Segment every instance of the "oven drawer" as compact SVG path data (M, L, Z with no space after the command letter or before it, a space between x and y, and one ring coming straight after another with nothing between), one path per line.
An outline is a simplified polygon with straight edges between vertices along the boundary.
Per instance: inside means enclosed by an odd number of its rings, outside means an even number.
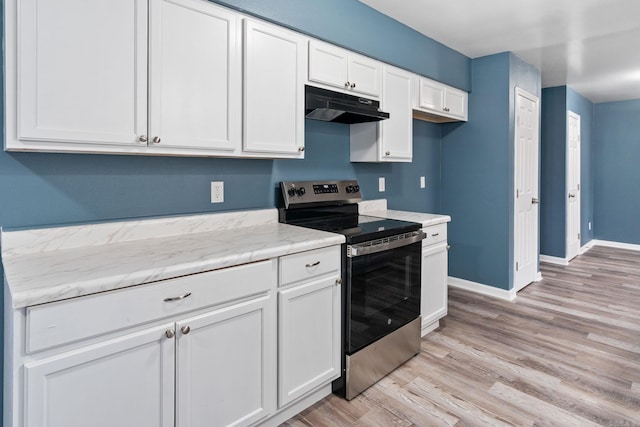
M426 235L425 239L423 241L422 246L425 247L434 244L447 241L447 223L444 223L423 228Z
M279 286L285 286L294 283L330 273L340 275L341 259L341 249L339 245L308 251L285 256L279 258L279 269L280 275L279 282Z

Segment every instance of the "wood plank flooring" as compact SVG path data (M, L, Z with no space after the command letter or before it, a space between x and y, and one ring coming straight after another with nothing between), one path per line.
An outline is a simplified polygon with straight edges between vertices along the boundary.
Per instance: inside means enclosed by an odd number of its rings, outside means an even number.
M569 266L541 264L543 280L520 291L515 302L508 302L453 288L449 289L449 313L439 328L423 339L420 354L350 402L332 395L286 422L282 426L590 426L640 426L640 252L596 246L573 260Z

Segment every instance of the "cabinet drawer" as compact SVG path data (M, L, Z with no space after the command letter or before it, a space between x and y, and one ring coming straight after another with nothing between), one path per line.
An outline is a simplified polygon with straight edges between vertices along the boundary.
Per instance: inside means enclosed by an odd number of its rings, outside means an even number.
M26 340L27 354L80 340L116 331L155 320L265 292L276 285L277 276L275 259L201 273L134 287L81 297L27 308Z
M279 261L280 280L279 282L280 286L284 286L296 282L325 274L334 272L339 275L341 262L340 246L333 246L299 253L281 257Z
M423 228L423 231L427 234L423 242L423 247L438 243L447 241L447 225L448 224L444 223Z

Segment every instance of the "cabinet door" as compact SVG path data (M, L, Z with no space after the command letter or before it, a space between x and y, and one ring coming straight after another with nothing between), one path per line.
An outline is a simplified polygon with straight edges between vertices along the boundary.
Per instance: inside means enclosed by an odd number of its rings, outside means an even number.
M207 149L232 152L240 149L241 137L241 50L238 16L203 0L150 0L150 49L149 146L160 149L165 147Z
M272 296L265 296L177 322L177 349L176 372L177 389L176 408L176 427L196 427L249 425L275 411L275 372L276 366L275 353L276 329L274 317L275 305Z
M394 67L384 66L383 79L382 110L390 113L390 118L380 123L381 130L380 159L387 161L412 161L413 133L412 98L412 74L403 70Z
M174 422L174 339L166 337L165 331L175 326L171 323L98 344L93 345L39 361L25 363L25 426L30 427L102 427L125 426L148 427L171 427Z
M450 116L459 118L466 121L467 119L467 99L468 95L463 91L458 90L453 88L447 88L445 95L445 105L447 109L446 114Z
M448 255L446 242L434 245L423 247L422 272L421 307L422 325L423 329L446 315L447 311L447 280L448 276L447 261Z
M145 145L138 140L140 135L146 134L147 118L147 0L115 0L106 2L94 0L19 0L17 4L18 27L17 36L17 69L7 73L17 73L17 141L7 140L7 148L55 150L63 143L66 149L89 150L79 144L111 144ZM45 142L40 144L25 142L30 140Z
M278 406L282 407L316 387L338 377L341 369L340 358L341 349L340 344L340 286L335 275L282 290L278 294L278 326L279 330L278 353Z
M313 82L321 83L343 89L348 88L348 52L335 46L313 40L309 41L309 62L308 79Z
M444 107L444 99L445 87L441 84L431 80L423 78L420 78L419 97L419 107L432 111L438 114L442 114Z
M381 84L381 72L382 64L376 60L355 54L349 54L349 67L348 78L351 90L360 93L377 97L380 96Z
M270 157L287 157L302 158L304 147L304 85L306 77L305 66L307 59L306 41L301 35L270 25L246 19L244 29L244 151L251 153L269 153L278 155Z

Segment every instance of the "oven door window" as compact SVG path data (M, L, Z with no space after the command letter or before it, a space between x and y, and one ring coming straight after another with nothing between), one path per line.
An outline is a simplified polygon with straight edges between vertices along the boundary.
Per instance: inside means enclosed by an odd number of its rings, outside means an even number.
M377 253L349 258L347 268L349 288L347 298L349 299L347 307L347 352L351 354L415 319L420 315L421 241L406 246Z

